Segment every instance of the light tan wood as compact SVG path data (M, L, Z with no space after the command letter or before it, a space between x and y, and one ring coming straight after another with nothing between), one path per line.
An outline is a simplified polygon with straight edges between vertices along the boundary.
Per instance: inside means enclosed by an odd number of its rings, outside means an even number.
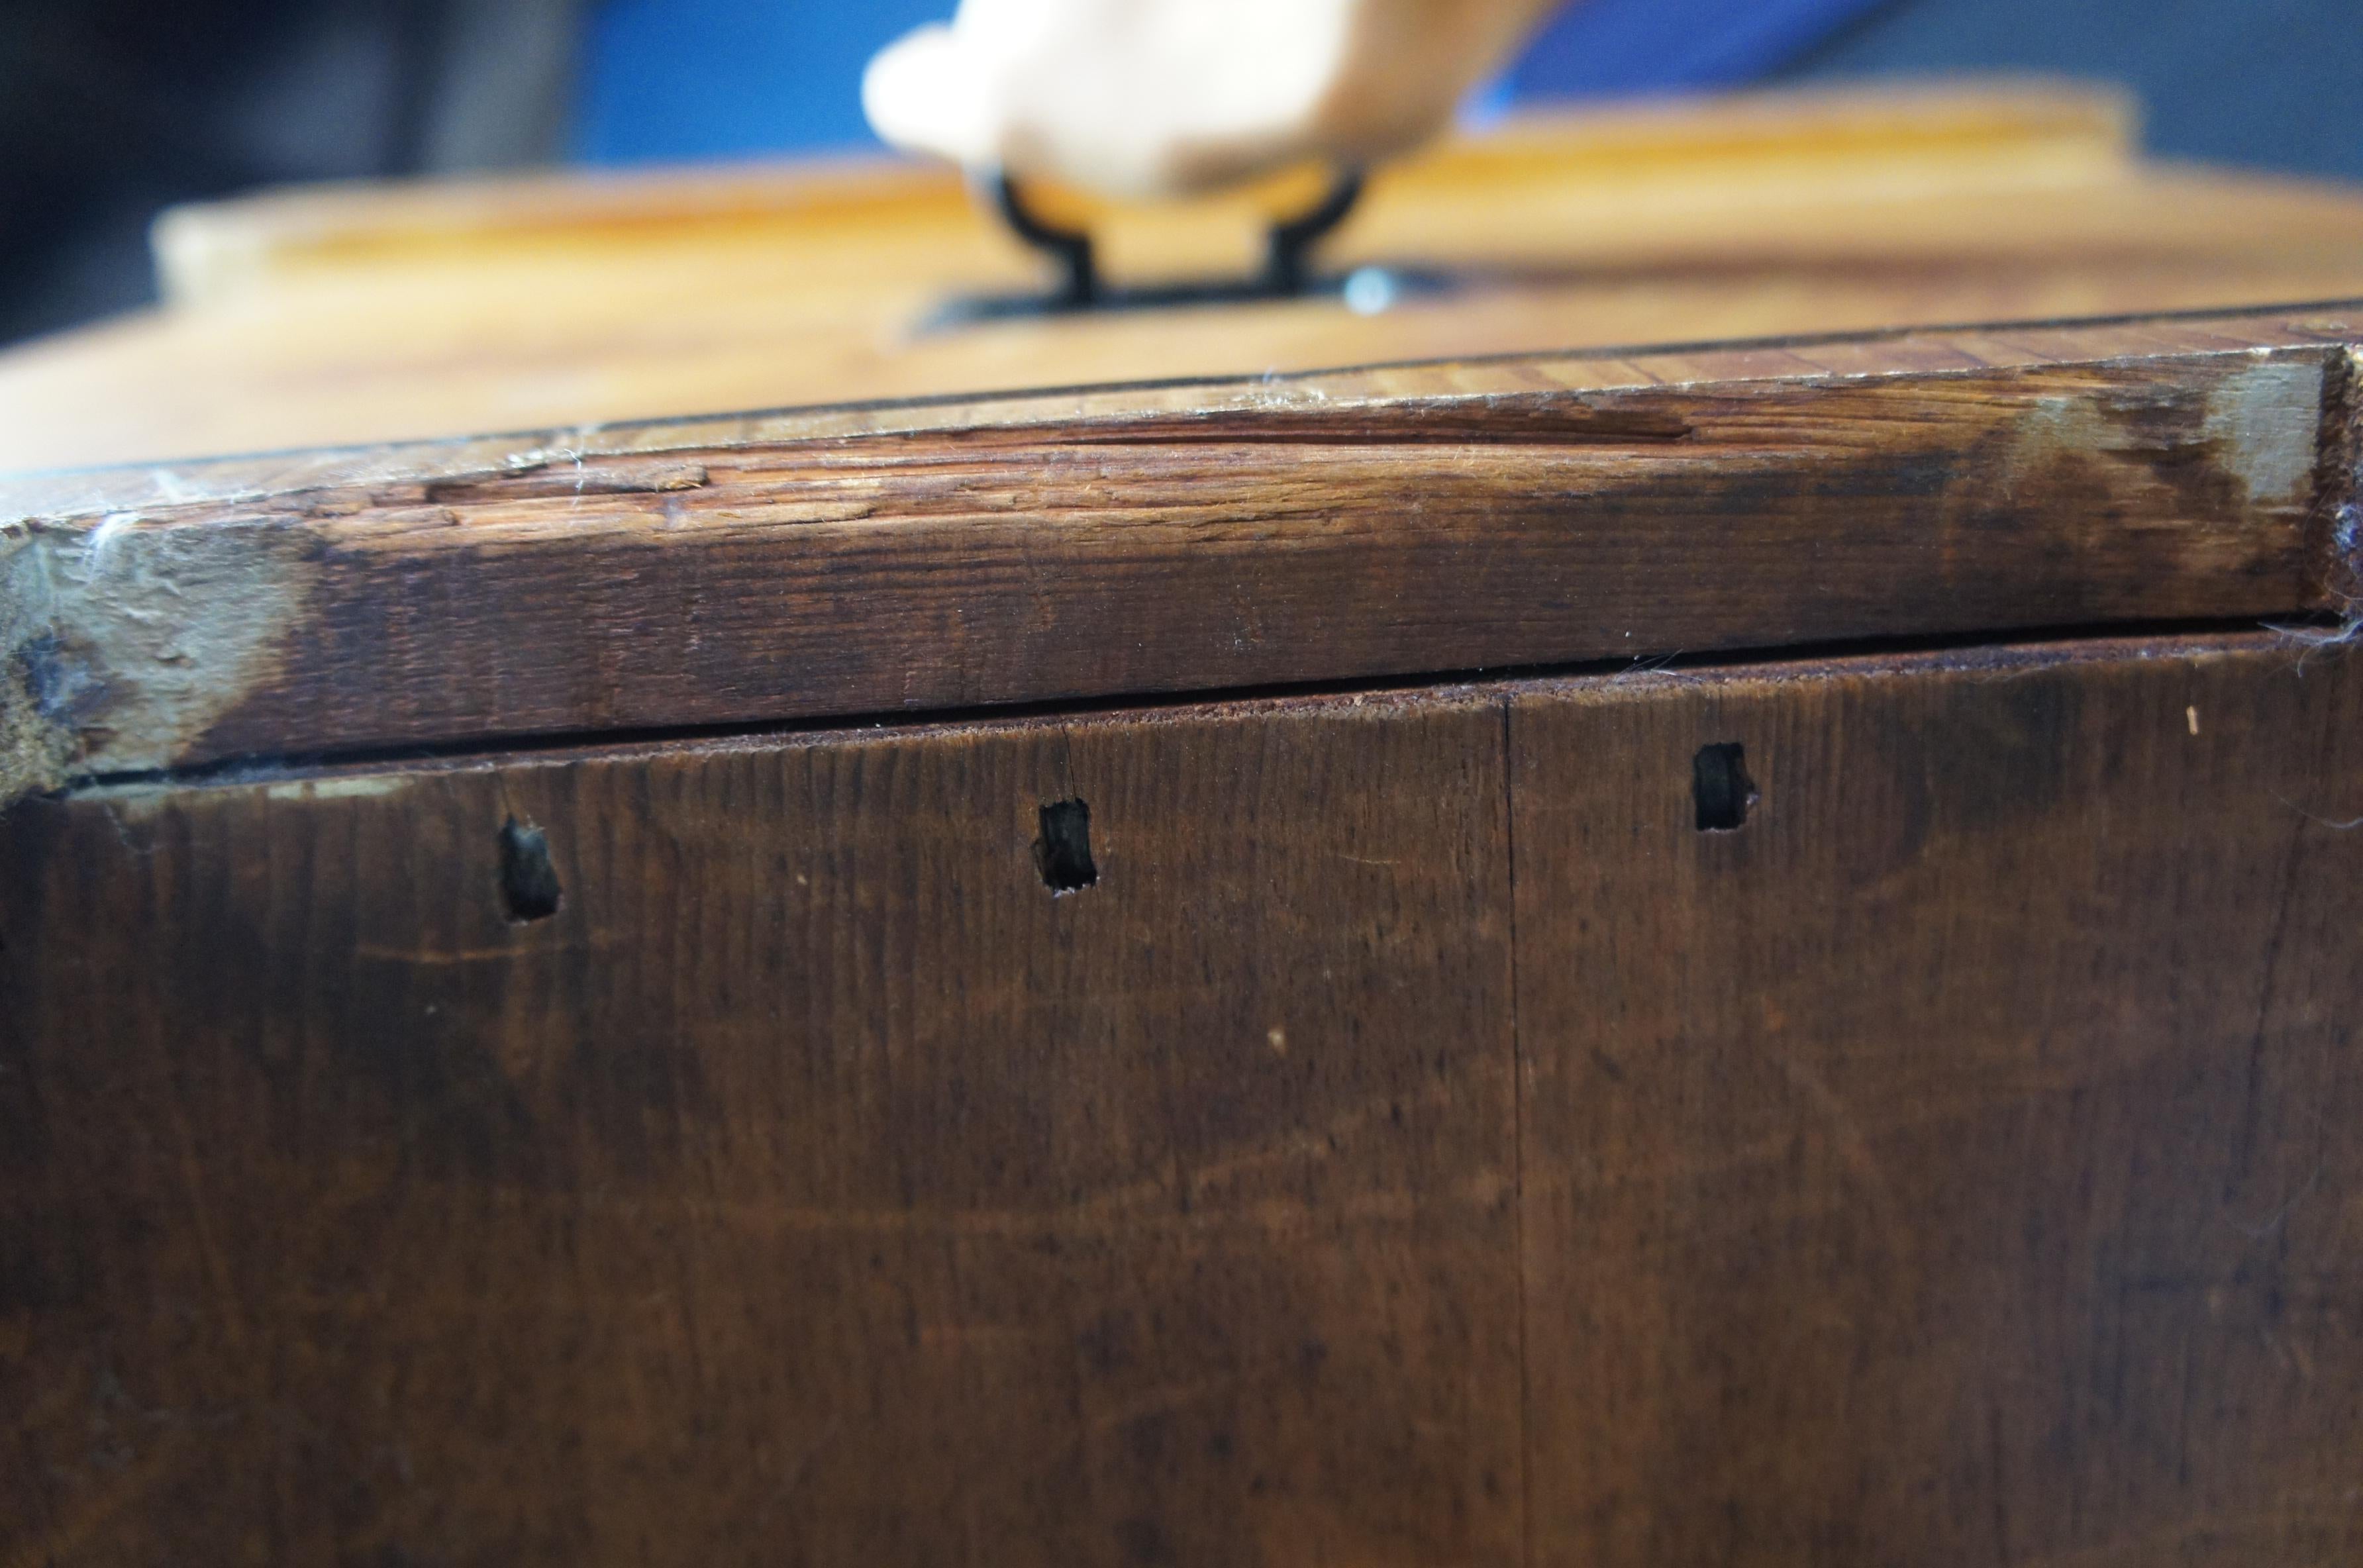
M175 308L0 356L0 469L17 470L871 399L1180 376L1256 374L1396 359L2271 303L2363 294L2363 197L2343 189L2140 164L2118 99L2064 88L1982 88L1626 110L1514 126L1389 171L1329 255L1337 265L1382 260L1464 269L1463 289L1362 318L1327 300L920 331L928 309L950 293L1027 286L1037 263L979 214L949 175L905 167L834 168L279 196L173 217L161 233ZM1104 214L1112 271L1136 278L1244 267L1260 212L1290 194L1277 188L1212 207Z
M1933 95L1892 91L1763 95L1522 116L1481 135L1460 135L1381 173L1348 237L1373 248L1484 262L1556 263L1659 241L1684 215L1716 232L1736 210L1788 208L1797 203L2092 184L2123 178L2136 160L2136 116L2129 102L2101 89L2031 86L1955 87ZM982 224L964 183L949 170L878 158L468 181L302 188L173 210L159 223L155 242L162 292L176 305L216 305L369 270L609 254L754 239L778 246L812 271L822 249L851 247L866 278L943 282L948 258L921 242L956 235L960 272L1017 254ZM1115 204L1056 190L1036 193L1053 215L1103 228L1115 271L1160 275L1249 264L1256 224L1319 192L1317 180L1300 172L1219 197L1158 204ZM1602 224L1619 203L1640 223Z

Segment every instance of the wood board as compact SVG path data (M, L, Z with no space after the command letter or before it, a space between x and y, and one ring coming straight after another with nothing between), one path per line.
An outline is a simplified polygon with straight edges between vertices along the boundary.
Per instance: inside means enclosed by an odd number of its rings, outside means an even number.
M205 787L90 787L0 816L0 1403L19 1416L0 1453L0 1556L23 1562L1119 1562L2342 1564L2362 1549L2355 1279L2363 1171L2355 1070L2363 705L2353 658L2258 634L1604 677L309 772ZM520 922L504 899L502 835L512 821L541 831L561 893L554 914ZM1044 805L1087 802L1094 880L1056 896L1037 854ZM1736 832L1699 831L1696 754L1737 745L1757 795Z
M1312 377L908 405L447 445L35 479L3 490L0 637L16 678L0 696L9 794L73 777L172 770L240 756L331 754L1312 682L1899 636L2337 613L2356 591L2356 311L2326 310L2176 321L1882 337L1607 357L1402 367Z

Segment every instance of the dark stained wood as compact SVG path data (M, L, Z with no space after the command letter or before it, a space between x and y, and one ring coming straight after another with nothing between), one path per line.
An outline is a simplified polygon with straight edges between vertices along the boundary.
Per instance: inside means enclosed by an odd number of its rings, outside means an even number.
M0 818L0 1005L10 1023L0 1069L0 1562L1074 1563L1515 1561L1520 1535L1506 876L1499 702L1473 698L1299 712L964 729L201 790L100 791ZM513 817L545 832L563 899L554 918L518 926L504 911L500 836ZM1090 804L1097 886L1054 899L1035 867L1039 807L1079 795Z
M2336 460L2362 315L2324 311L1384 369L1315 377L863 409L25 480L0 495L1 561L0 798L67 778L155 771L242 756L311 755L1392 676L1860 638L2300 614L2343 605L2335 519L2353 498L2353 465Z
M2363 1079L2355 1059L2363 966L2363 668L2285 653L2036 665L2009 659L1905 678L1872 668L1526 690L1512 701L1533 1555L1542 1565L1895 1563L2329 1564L2363 1561ZM1739 833L1696 832L1688 763L1702 745L1738 744L1761 798Z
M2362 1084L2350 1059L2363 989L2362 675L2349 656L2262 636L2058 646L574 753L32 799L0 818L0 1562L906 1562L2345 1564L2363 1551ZM1760 797L1737 833L1697 831L1694 757L1736 743ZM1088 802L1093 885L1054 898L1035 856L1044 805ZM514 924L503 902L505 824L545 834L559 911Z

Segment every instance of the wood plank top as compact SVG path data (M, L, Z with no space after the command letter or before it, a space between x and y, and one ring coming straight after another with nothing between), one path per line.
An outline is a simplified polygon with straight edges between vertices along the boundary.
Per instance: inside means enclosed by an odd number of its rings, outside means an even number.
M2356 591L2357 362L2363 308L2288 312L1385 367L1315 375L853 408L29 479L0 488L0 639L6 790L259 756L330 755L1379 678L1841 641L2336 613Z

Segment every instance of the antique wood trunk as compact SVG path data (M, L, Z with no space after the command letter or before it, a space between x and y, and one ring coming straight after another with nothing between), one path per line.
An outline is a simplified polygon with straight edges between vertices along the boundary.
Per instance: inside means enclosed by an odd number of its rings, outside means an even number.
M0 483L0 1562L1518 1564L2348 1564L2363 1556L2363 669L2346 646L2363 581L2363 201L2139 166L2105 103L2003 96L1863 124L1859 105L1726 109L1446 151L1518 184L1658 156L1660 204L1626 199L1628 257L1484 278L1363 324L1322 300L833 338L765 384L711 301L616 308L616 292L736 255L719 294L768 309L734 225L844 262L820 176L676 213L638 193L359 198L182 218L174 310L0 362L13 464L110 462ZM1801 239L1800 198L1721 219L1732 256L1707 260L1710 199L1770 167L1841 169L1827 255ZM1567 349L1686 300L1759 336L1648 349ZM1969 215L2083 207L2151 226L1994 237ZM903 220L856 215L907 249L972 221L926 185ZM370 434L408 438L252 458L204 454ZM1160 380L1053 391L1128 356ZM790 413L615 422L763 398Z

